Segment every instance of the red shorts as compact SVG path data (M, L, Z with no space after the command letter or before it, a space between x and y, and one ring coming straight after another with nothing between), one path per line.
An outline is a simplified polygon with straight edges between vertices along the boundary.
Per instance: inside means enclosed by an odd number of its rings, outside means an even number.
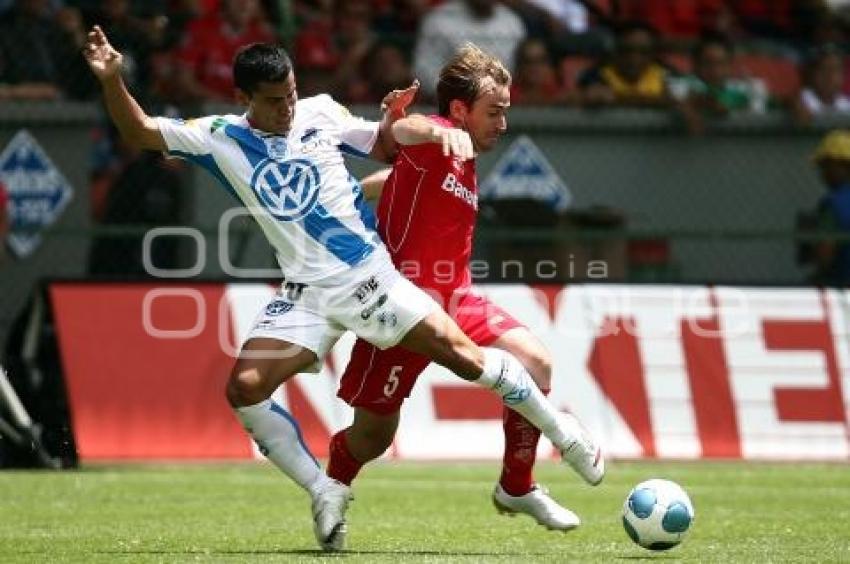
M431 361L427 358L398 346L382 350L358 338L353 349L351 358L340 381L338 396L353 407L360 407L379 414L390 414L399 410L404 400L409 396L418 377ZM459 291L443 302L444 308L464 332L479 346L488 346L508 330L524 326L504 310L484 297L468 291Z

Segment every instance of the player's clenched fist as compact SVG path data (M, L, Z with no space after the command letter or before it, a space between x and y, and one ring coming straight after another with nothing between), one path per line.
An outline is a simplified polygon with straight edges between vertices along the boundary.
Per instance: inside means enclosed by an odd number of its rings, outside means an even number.
M93 72L98 79L103 80L110 78L119 74L121 70L123 59L121 53L112 47L105 34L99 26L94 26L91 31L87 34L87 39L83 51L84 56Z
M475 155L471 138L467 131L457 128L451 128L434 126L431 131L434 142L442 145L442 152L444 156L454 155L466 160L474 158Z

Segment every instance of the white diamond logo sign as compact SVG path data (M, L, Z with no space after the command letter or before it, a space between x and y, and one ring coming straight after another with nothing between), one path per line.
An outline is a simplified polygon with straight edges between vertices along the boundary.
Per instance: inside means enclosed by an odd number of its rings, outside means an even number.
M8 238L9 248L19 257L25 257L31 254L41 242L41 232L55 221L73 197L73 187L55 165L33 136L27 130L21 130L11 140L0 155L0 180L6 188L9 196L9 214L11 229Z
M568 188L542 152L528 136L522 135L513 142L503 154L480 187L480 198L491 200L499 199L530 198L544 202L560 213L568 208L573 196Z

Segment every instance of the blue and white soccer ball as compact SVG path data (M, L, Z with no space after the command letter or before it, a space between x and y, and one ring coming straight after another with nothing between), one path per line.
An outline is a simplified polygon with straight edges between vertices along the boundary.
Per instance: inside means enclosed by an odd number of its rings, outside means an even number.
M695 515L693 506L687 493L675 482L662 479L651 479L636 485L627 496L623 508L623 526L632 540L639 545L650 550L667 550L679 544L690 528Z

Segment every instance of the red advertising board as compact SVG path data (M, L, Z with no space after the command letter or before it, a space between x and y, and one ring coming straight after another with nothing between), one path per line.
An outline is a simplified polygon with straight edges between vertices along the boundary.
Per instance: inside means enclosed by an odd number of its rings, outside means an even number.
M850 456L850 347L848 343L848 293L836 290L673 286L581 285L542 288L502 285L481 287L482 291L522 320L548 347L553 357L552 402L578 414L614 457L793 459L847 460ZM51 299L57 328L76 441L81 459L201 459L248 458L258 455L225 402L223 389L236 349L274 288L256 284L212 284L174 285L57 283L51 286ZM410 459L498 459L501 454L501 405L489 393L433 365L423 375L408 403L391 456ZM349 333L338 343L319 375L300 374L275 394L299 421L308 444L317 456L326 456L329 434L349 423L352 412L335 397L337 381L354 339ZM551 455L551 445L541 444L541 456Z

